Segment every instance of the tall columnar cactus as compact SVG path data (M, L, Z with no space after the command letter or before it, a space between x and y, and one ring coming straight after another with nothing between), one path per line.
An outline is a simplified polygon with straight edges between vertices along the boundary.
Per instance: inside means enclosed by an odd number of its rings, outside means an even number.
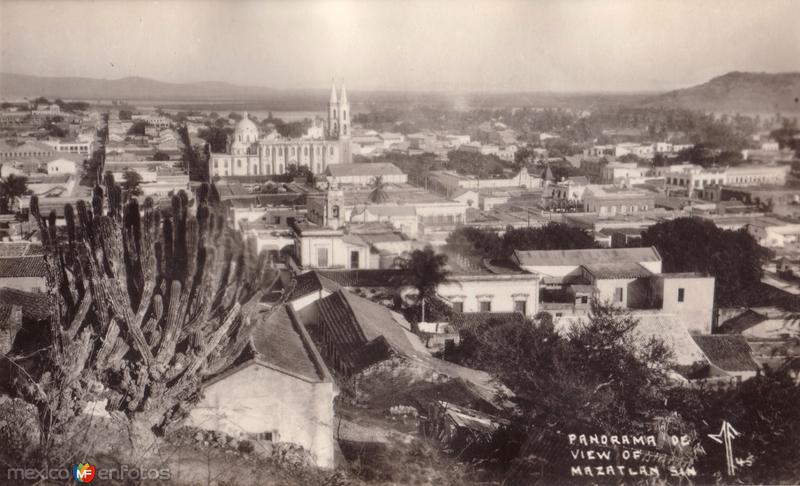
M253 311L262 294L276 277L263 254L259 255L237 232L230 229L213 204L215 190L205 185L198 191L196 216L189 216L188 198L184 191L172 197L171 208L161 212L148 197L141 206L134 198L122 204L122 193L107 175L105 191L96 187L91 208L82 201L65 208L66 235L58 233L53 213L46 218L39 214L37 198L32 198L31 209L38 222L47 260L52 310L49 350L44 374L23 390L38 406L44 424L65 424L90 400L107 399L107 409L128 420L134 450L144 454L150 438L182 415L197 396L201 379L227 369L238 358L249 340ZM102 199L104 191L106 197L105 214Z

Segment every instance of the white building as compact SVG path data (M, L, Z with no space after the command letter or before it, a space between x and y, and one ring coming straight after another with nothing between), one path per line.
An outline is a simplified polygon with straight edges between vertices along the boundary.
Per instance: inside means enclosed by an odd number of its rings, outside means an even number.
M64 159L58 158L60 159L53 160L47 163L47 172L49 175L72 174L77 174L78 170L78 166L75 162L71 160Z
M202 384L203 397L190 413L188 423L201 429L221 431L239 440L249 440L258 443L290 443L300 445L311 454L317 467L333 469L335 452L333 403L337 391L330 373L304 326L289 306L283 306L267 316L266 312L254 317L259 320L254 329L243 362Z
M332 187L338 184L345 185L358 185L365 186L373 183L377 177L381 177L384 183L403 184L407 182L407 175L401 171L398 167L391 163L358 163L354 164L339 164L328 166L324 173Z
M332 87L328 113L327 137L316 139L312 138L286 139L274 137L262 137L257 126L250 120L245 112L235 128L233 135L229 140L226 153L212 153L209 162L209 173L212 177L265 175L266 176L282 174L288 170L289 165L306 166L315 174L322 174L329 165L351 162L351 146L350 108L345 88L342 87L340 100L336 95L335 87Z

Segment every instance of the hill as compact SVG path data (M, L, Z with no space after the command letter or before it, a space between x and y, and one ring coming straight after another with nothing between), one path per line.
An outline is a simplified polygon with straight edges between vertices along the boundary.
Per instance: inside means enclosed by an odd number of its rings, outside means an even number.
M44 77L10 73L0 73L0 96L7 98L32 97L40 96L90 100L97 99L181 100L202 99L256 99L274 96L275 90L263 87L243 86L222 82L172 83L138 77L129 77L111 80L76 77Z
M800 112L800 72L774 73L732 72L714 78L707 82L693 87L671 91L646 100L643 104L647 106L660 106L670 108L683 108L722 113L737 113L746 114L751 113Z

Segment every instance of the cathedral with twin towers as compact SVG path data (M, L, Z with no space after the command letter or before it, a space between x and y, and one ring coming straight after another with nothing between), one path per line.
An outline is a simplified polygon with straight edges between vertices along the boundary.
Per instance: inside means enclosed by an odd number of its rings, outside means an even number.
M315 174L322 174L329 164L351 163L351 154L350 139L351 135L350 110L346 89L343 85L338 95L334 84L331 88L327 114L327 122L323 124L317 120L302 138L285 138L274 132L262 135L257 125L244 112L240 121L236 125L233 133L229 136L225 153L212 153L209 162L209 173L211 177L240 176L264 176L284 174L292 164L299 166L306 166Z

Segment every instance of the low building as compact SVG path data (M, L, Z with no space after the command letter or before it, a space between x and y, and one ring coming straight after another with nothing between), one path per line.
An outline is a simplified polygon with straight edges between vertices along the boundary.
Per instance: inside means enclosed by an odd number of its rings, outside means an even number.
M338 392L328 369L307 332L290 307L282 306L270 313L264 312L254 318L259 319L253 330L249 344L238 365L202 383L203 397L190 413L187 423L201 429L222 431L240 440L276 443L291 443L299 445L312 454L317 466L330 469L334 467L335 442L333 401Z
M681 318L687 330L693 333L704 334L710 333L713 319L715 281L713 277L695 273L662 273L662 260L655 247L639 248L532 251L515 251L513 256L515 263L526 270L541 275L540 308L558 317L588 313L591 298L629 309L652 310L658 309Z
M392 163L355 163L353 164L337 164L328 166L325 171L325 176L332 187L339 185L357 185L366 186L371 184L375 181L377 177L381 177L384 183L406 184L408 176Z
M294 223L292 227L294 238L294 254L297 264L304 269L320 269L339 268L348 269L371 268L370 249L368 244L356 235L345 234L342 230L315 226L307 223Z
M637 183L643 181L653 170L649 167L644 167L640 166L636 163L629 163L616 162L609 163L601 168L600 184L624 184L628 185Z
M93 143L90 141L70 141L55 140L51 141L44 141L43 143L50 146L57 152L61 152L75 154L79 154L87 157L91 155L93 148Z
M74 161L66 159L60 158L59 159L53 160L47 163L47 173L50 175L73 174L77 174L78 170L78 166Z
M499 313L518 312L524 316L532 317L539 311L540 275L525 271L508 262L502 265L485 262L475 262L466 256L450 253L448 257L447 269L451 272L448 281L439 285L436 292L457 312L466 312Z
M583 193L582 198L584 211L588 212L597 213L602 217L612 217L618 214L622 215L650 211L655 207L656 194L648 191L632 189L625 189L613 186L588 185Z

